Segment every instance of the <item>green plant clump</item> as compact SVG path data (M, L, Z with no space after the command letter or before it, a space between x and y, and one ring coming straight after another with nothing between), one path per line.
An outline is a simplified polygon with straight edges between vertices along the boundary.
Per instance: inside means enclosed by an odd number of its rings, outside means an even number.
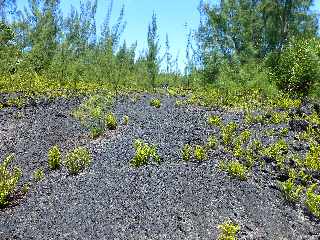
M234 224L232 221L228 220L229 221L226 221L222 224L218 226L218 227L221 232L218 237L218 240L236 240L237 238L237 234L240 230L240 226L238 224Z
M12 154L4 159L3 163L0 164L0 207L5 207L8 203L8 197L15 192L16 188L17 185L20 179L22 174L20 169L16 167L10 172L8 169L8 165L10 164L14 157Z
M108 113L106 116L105 121L106 125L109 130L114 130L116 129L118 124L117 125L117 120L114 114L112 113Z
M62 159L60 150L58 146L53 146L50 150L49 148L48 157L48 164L50 169L53 170L59 169L61 165L61 159Z
M294 183L294 179L290 178L288 180L284 182L280 182L280 188L282 191L286 200L289 202L293 203L299 201L300 198L303 190L303 187Z
M206 147L209 149L214 149L217 145L217 140L215 136L209 136L209 138L208 138Z
M220 126L222 122L221 118L218 116L211 115L213 116L209 116L207 121L210 126Z
M315 144L311 144L310 149L307 153L306 156L305 161L304 163L306 168L313 171L320 171L320 145L316 146Z
M128 125L129 121L129 116L125 115L123 118L123 123L124 125Z
M192 153L192 148L189 144L185 144L182 149L182 159L185 161L189 161L191 157Z
M207 156L205 148L199 145L196 145L194 151L194 158L198 161L202 161L207 159Z
M316 189L318 186L317 184L312 184L307 190L306 195L306 199L305 203L308 209L312 214L318 218L320 218L320 194L317 194L315 193Z
M92 157L88 150L84 147L77 147L72 151L68 153L65 159L64 164L70 174L75 175L79 173L85 169L86 167L90 166L90 165L92 161Z
M44 179L45 177L45 176L44 172L42 168L39 168L35 170L33 174L33 179L37 182L38 182Z
M131 161L130 162L133 167L140 167L148 164L151 159L158 164L160 164L160 157L157 152L157 150L155 146L151 146L148 144L139 139L134 141L134 147L136 151L135 155Z
M152 99L150 102L150 106L152 106L156 108L160 108L161 107L161 103L160 99Z
M235 122L231 122L229 123L225 126L222 129L222 139L224 144L227 145L231 144L235 133L238 126Z
M243 164L236 160L234 160L227 163L226 163L222 161L220 164L220 168L224 171L225 171L232 177L237 178L241 180L245 180L247 179L248 171L247 167L243 165Z
M102 130L104 129L98 126L92 126L90 129L90 135L92 139L95 139L101 136L102 135L104 131Z

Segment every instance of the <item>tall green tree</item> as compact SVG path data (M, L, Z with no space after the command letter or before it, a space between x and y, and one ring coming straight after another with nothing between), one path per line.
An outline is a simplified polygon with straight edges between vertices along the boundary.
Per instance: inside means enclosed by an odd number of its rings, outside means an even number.
M148 33L147 40L148 44L147 55L147 65L148 73L151 84L153 88L155 87L156 79L158 75L160 62L158 56L160 49L159 42L158 29L157 22L157 18L155 13L153 13L152 20L148 27Z

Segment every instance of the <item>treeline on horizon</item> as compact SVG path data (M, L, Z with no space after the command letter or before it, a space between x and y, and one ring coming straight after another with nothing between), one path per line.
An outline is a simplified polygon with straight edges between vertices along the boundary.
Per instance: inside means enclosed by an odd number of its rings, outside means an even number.
M73 7L67 15L63 15L59 0L28 0L28 6L22 11L17 10L16 0L1 0L0 5L0 91L42 91L58 89L84 90L89 89L154 89L167 84L171 87L195 88L208 89L214 88L223 91L245 92L253 90L268 96L283 93L296 97L311 95L316 96L320 94L319 84L320 74L320 42L318 32L318 15L310 10L315 2L311 0L222 0L216 5L201 0L199 3L200 21L198 29L190 29L190 33L180 42L187 42L185 68L182 72L178 66L178 57L172 56L168 34L164 46L164 51L160 51L160 46L156 13L150 13L151 20L146 32L147 49L137 55L137 43L128 46L121 37L126 28L125 7L123 6L115 23L111 23L113 0L108 0L108 7L103 26L96 26L97 0L80 1L80 10ZM97 27L101 27L101 34L97 34Z

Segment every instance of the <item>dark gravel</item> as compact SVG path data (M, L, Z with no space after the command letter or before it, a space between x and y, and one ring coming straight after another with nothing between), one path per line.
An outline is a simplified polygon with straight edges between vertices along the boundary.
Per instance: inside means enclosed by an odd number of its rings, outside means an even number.
M46 178L41 182L33 185L26 197L18 201L18 205L12 206L0 211L0 239L174 239L216 239L219 232L216 226L228 218L237 222L242 227L238 239L320 239L320 224L304 213L303 208L287 205L277 187L276 177L272 177L270 171L256 171L246 182L233 179L218 170L217 165L221 159L227 157L219 150L210 152L208 160L202 163L183 163L179 154L184 143L203 144L209 135L217 130L206 125L207 115L214 113L222 116L225 122L232 120L242 123L242 113L213 111L195 107L175 107L175 98L163 97L160 110L149 106L150 96L144 96L135 103L127 98L121 99L113 109L119 119L126 115L130 117L128 126L121 126L115 131L109 131L97 140L89 140L87 131L75 120L70 115L70 111L80 103L80 99L70 100L59 99L53 102L40 102L35 106L27 106L21 110L7 109L0 111L0 156L13 152L16 156L15 164L19 165L24 171L23 181L28 180L36 168L41 167L45 168ZM54 172L49 172L46 165L48 149L55 144L59 144L65 152L80 144L90 147L94 160L92 166L78 176L69 176L64 169ZM129 161L134 155L133 140L140 137L149 143L157 144L160 156L163 162L160 166L152 165L136 169L129 166ZM257 134L262 132L259 126L254 126Z

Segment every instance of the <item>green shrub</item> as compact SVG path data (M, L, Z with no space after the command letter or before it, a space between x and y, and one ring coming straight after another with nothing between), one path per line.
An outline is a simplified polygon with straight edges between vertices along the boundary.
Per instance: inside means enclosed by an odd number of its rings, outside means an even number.
M65 159L64 164L69 172L70 174L75 175L82 171L91 164L92 160L91 154L89 152L86 148L82 147L77 147L72 151L68 153Z
M92 126L90 129L90 135L92 139L95 139L102 135L104 131L102 130L104 129L98 126Z
M36 169L33 174L33 179L37 182L38 182L44 179L45 177L45 176L44 172L42 168L38 168L40 169Z
M209 116L207 121L210 126L220 126L222 122L221 118L219 116L215 116L211 115L213 116Z
M155 108L160 108L161 107L161 103L160 99L152 99L150 102L150 106L157 107Z
M320 194L317 194L315 193L316 189L318 186L317 184L312 184L307 190L306 194L306 198L305 203L308 209L312 214L318 218L320 218Z
M115 130L117 127L117 120L114 114L112 113L108 113L106 116L105 121L106 125L109 130Z
M50 150L49 148L48 157L48 163L49 167L51 170L55 170L59 168L60 168L61 163L61 159L62 159L60 150L58 146L53 146Z
M307 152L304 164L307 169L314 171L320 171L320 160L319 162L320 156L320 145L311 144L310 147L309 151Z
M230 145L232 142L232 140L234 136L238 126L235 122L231 122L229 123L225 126L223 127L221 131L222 131L222 139L224 144L226 145Z
M185 144L182 149L182 159L185 161L189 161L191 157L192 153L192 148L189 144Z
M21 171L20 169L16 167L10 172L8 169L8 165L10 164L14 157L13 155L9 155L11 156L6 157L2 163L0 165L0 207L3 207L8 204L8 197L15 192L16 188L17 185L21 177Z
M300 198L303 190L303 187L294 183L294 179L290 178L288 180L284 182L280 182L280 188L282 191L286 200L293 203L299 201Z
M199 145L196 145L194 151L194 156L195 160L200 161L206 160L207 158L207 156L205 148Z
M240 231L240 227L238 224L234 224L232 221L228 220L229 221L226 221L222 224L218 226L218 227L221 232L218 237L218 240L236 240L237 238L236 234Z
M217 140L215 136L209 136L209 138L208 138L206 147L209 149L214 149L217 145Z
M136 150L135 155L133 158L130 162L133 167L139 167L145 165L147 165L151 159L158 164L160 164L160 156L158 155L156 147L152 145L151 147L149 144L148 144L139 139L137 140L135 140L134 144L135 152Z
M248 171L247 167L245 166L241 163L238 161L234 160L227 163L226 163L222 161L219 166L221 170L225 171L231 176L237 178L241 180L245 180L247 179Z
M319 75L319 58L320 42L315 39L293 39L286 47L279 57L276 58L272 72L272 77L275 82L280 89L287 92L291 95L303 96L308 94L311 88L318 79Z

